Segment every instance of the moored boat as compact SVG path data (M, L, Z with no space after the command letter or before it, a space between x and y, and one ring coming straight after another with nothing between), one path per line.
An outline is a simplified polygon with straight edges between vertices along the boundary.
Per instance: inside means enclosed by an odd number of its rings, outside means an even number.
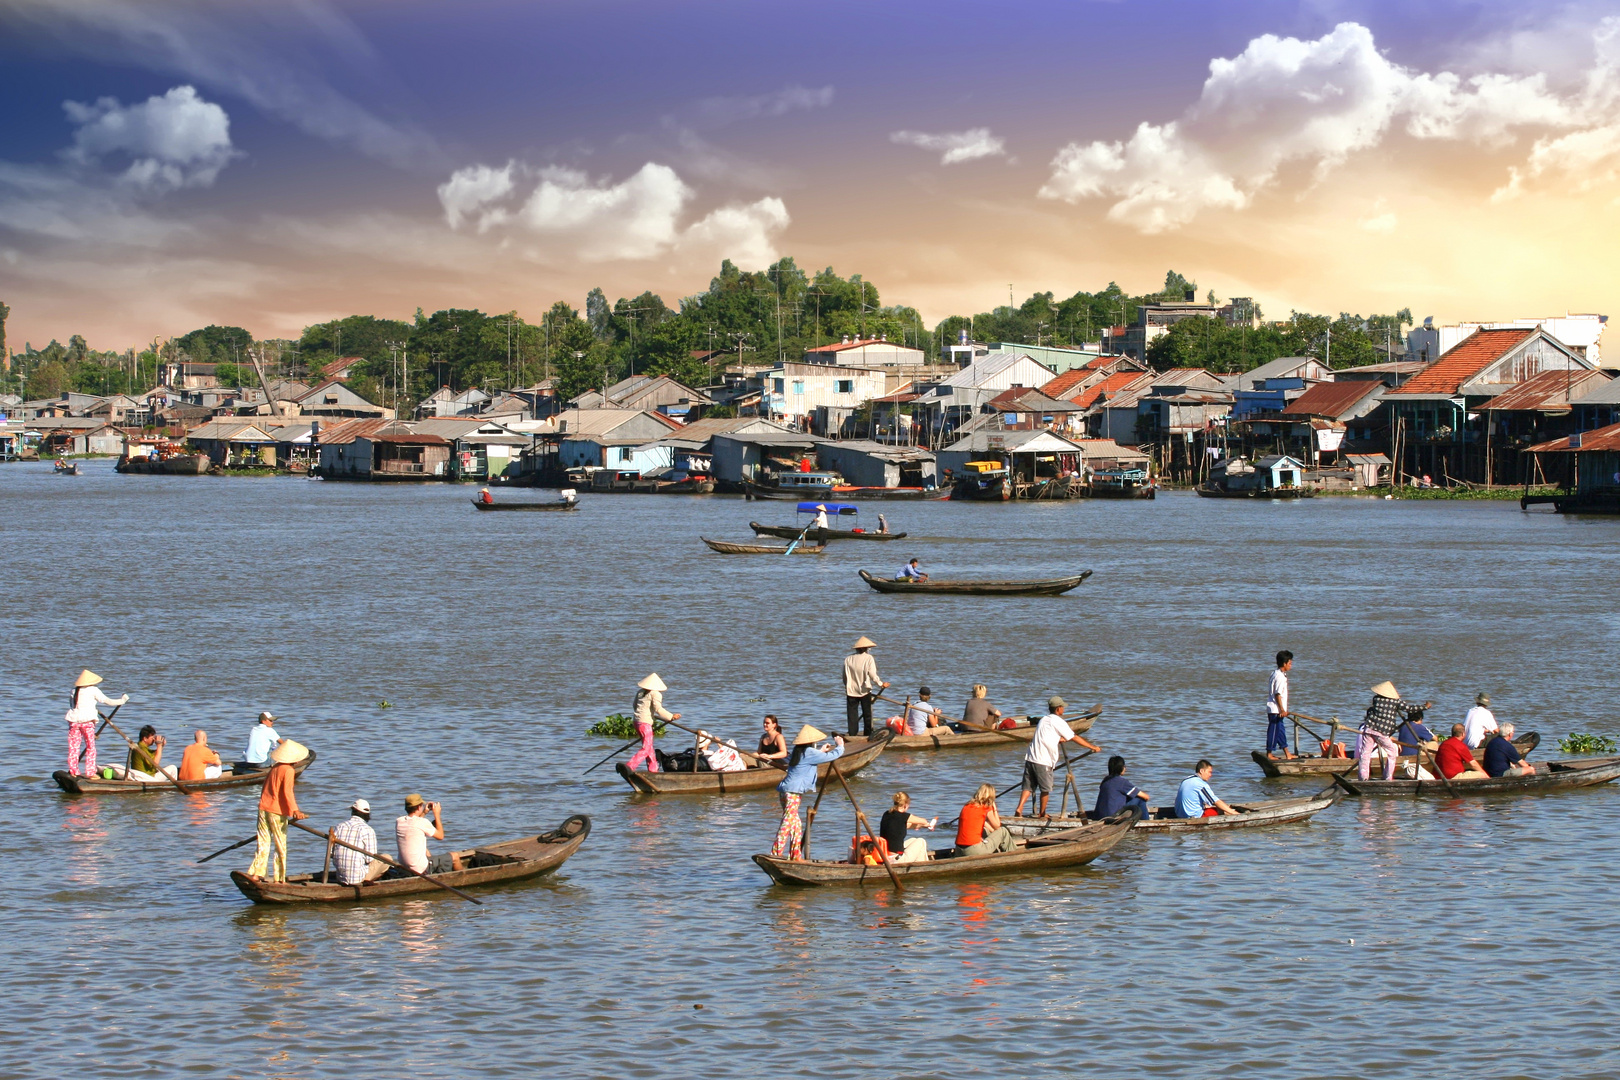
M769 545L726 542L700 537L703 543L716 552L727 554L768 554L781 555L788 553L788 545ZM825 545L801 543L793 548L794 554L818 554L825 551Z
M1200 832L1259 827L1307 821L1315 814L1332 806L1341 796L1335 791L1325 795L1277 800L1254 801L1230 804L1239 814L1192 818L1178 818L1167 808L1162 808L1137 821L1134 830L1148 832ZM1036 837L1064 831L1091 820L1082 813L1035 818L1003 817L1002 822L1015 836Z
M1053 596L1068 592L1082 584L1094 572L1088 569L1077 575L1051 579L998 580L952 580L948 579L919 581L876 577L863 569L857 573L872 589L884 593L907 593L965 595L1040 595Z
M961 749L1002 745L1029 744L1033 739L1037 725L1027 717L1013 717L1014 727L980 730L958 723L919 735L890 735L888 742L889 749L896 751ZM1075 735L1090 731L1102 711L1102 706L1095 706L1086 713L1064 718ZM853 747L864 744L866 740L860 737L846 737L846 746Z
M73 776L63 769L53 773L52 778L65 793L86 795L121 794L180 791L175 782L161 779L151 781L117 778L106 779L99 776ZM240 773L228 772L213 780L188 780L179 782L188 792L201 792L260 785L264 782L266 770L253 770ZM316 759L316 752L311 750L305 758L292 764L296 774L302 774Z
M642 772L629 770L623 761L615 765L619 775L637 791L644 794L724 794L771 789L781 782L785 770L776 767L756 766L737 772L681 771ZM892 732L884 731L856 748L849 749L837 762L841 773L850 776L869 765L881 755L892 737ZM828 776L830 762L818 767L818 776Z
M921 879L950 878L998 874L1038 873L1084 866L1113 847L1131 831L1136 819L1135 811L1126 811L1103 822L1090 822L1047 836L1017 841L1017 847L1009 852L969 856L957 855L955 847L936 851L928 861L889 864L902 883ZM822 860L795 860L758 853L752 858L777 884L816 886L839 884L869 884L888 887L891 883L888 872L881 864L872 866Z
M466 868L432 876L437 880L461 890L527 881L556 869L577 850L591 832L591 818L577 813L551 832L457 851ZM257 904L344 903L407 896L451 896L453 894L417 876L390 877L358 885L345 885L332 881L322 882L320 873L289 876L285 882L256 881L240 871L232 871L231 878L241 892Z
M769 526L754 522L749 523L756 536L771 536L790 540L800 538L822 544L834 539L887 541L905 538L906 533L875 532L859 528L807 528L809 522L796 526ZM850 503L805 501L798 504L796 512L801 515L810 515L812 522L820 507L824 507L831 520L839 520L858 516L858 507Z
M1232 490L1205 482L1195 489L1199 496L1209 498L1258 499L1284 500L1310 498L1315 496L1314 489L1299 486L1262 489L1246 489Z
M1320 755L1302 756L1291 759L1272 760L1262 751L1252 751L1251 756L1269 778L1305 775L1323 775L1355 771L1357 766L1353 745L1347 748L1352 753L1347 757L1325 757ZM1511 740L1522 756L1527 756L1539 746L1540 735L1532 730ZM1381 775L1383 756L1381 752L1372 756L1370 770ZM1475 761L1483 761L1483 746L1473 750ZM1402 755L1401 762L1414 760L1411 755Z
M1089 493L1092 498L1119 499L1140 499L1151 500L1156 497L1156 482L1146 469L1133 468L1123 469L1096 470L1093 474L1089 486Z
M1334 781L1352 796L1407 796L1454 797L1506 794L1537 793L1598 785L1620 778L1620 757L1536 762L1533 774L1474 779L1452 778L1448 781L1440 779L1361 779L1345 774L1335 774Z

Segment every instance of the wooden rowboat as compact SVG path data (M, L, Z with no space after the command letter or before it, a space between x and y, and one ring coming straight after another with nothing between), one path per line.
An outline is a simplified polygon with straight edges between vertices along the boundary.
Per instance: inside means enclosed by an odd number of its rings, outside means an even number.
M904 593L966 595L1040 595L1053 596L1065 593L1081 585L1094 571L1088 570L1074 576L1040 580L931 580L923 581L899 580L878 577L859 569L858 574L872 589L884 593Z
M473 504L477 510L486 512L497 511L573 511L579 509L579 502L575 500L560 500L552 502L522 502L486 503L474 498Z
M1447 782L1440 779L1419 780L1398 778L1390 780L1373 779L1365 780L1343 774L1335 774L1335 782L1353 796L1419 796L1441 797L1536 793L1597 785L1620 778L1620 757L1577 759L1536 763L1534 774L1468 780L1456 777Z
M1102 822L1091 822L1044 837L1018 841L1018 847L1011 852L969 856L956 856L954 847L936 852L934 858L924 862L890 864L897 877L908 883L917 879L949 878L996 874L1036 873L1085 865L1113 847L1130 831L1136 819L1134 811L1128 811ZM758 853L752 858L777 884L815 886L838 884L859 884L890 885L889 873L882 867L821 860L795 860Z
M1262 751L1252 751L1251 756L1269 778L1305 775L1321 775L1356 771L1358 761L1353 755L1345 758L1331 758L1318 755L1297 757L1293 759L1272 760ZM1528 756L1539 744L1539 733L1527 732L1514 739L1513 743L1522 756ZM1375 753L1370 767L1381 775L1383 755ZM1484 751L1482 747L1474 749L1475 761L1483 761ZM1412 755L1403 755L1403 760L1410 761Z
M982 731L957 723L949 727L932 729L929 733L917 735L892 735L888 741L888 748L895 751L910 750L937 750L1027 744L1033 740L1037 723L1026 717L1015 717L1016 727ZM1079 735L1090 730L1102 711L1102 706L1096 706L1088 712L1066 719L1072 732ZM862 737L846 737L846 745L852 749L866 743Z
M787 546L738 543L713 540L700 536L703 543L716 552L727 554L768 554L781 555L787 553ZM824 552L825 546L802 543L793 549L795 554L818 554Z
M556 869L576 851L591 832L591 820L587 815L575 814L552 832L455 852L472 865L463 870L434 875L436 880L463 890L529 880ZM292 875L285 882L253 881L240 871L232 871L231 879L245 896L260 904L343 903L407 896L449 897L451 893L415 876L382 879L358 885L344 885L333 881L321 883L319 874Z
M1313 815L1332 806L1341 797L1337 791L1321 796L1231 804L1240 814L1193 818L1160 817L1156 811L1136 822L1135 830L1149 832L1199 832L1270 826L1309 820ZM1089 820L1085 815L1070 815L1041 818L1002 817L1002 822L1015 836L1038 837L1070 829Z
M629 770L623 761L615 764L617 773L638 792L646 794L727 794L737 792L773 789L782 781L784 770L773 767L752 767L738 772L687 771L660 771L656 773ZM846 776L852 775L876 760L889 744L893 733L885 731L862 745L848 749L838 761L840 771ZM828 776L830 762L818 766L818 776Z
M123 779L104 779L98 776L73 776L64 770L53 773L53 778L63 791L74 794L96 795L180 791L176 784L167 780L144 781ZM188 791L206 791L262 785L268 770L256 770L240 774L226 773L216 780L179 781ZM317 757L312 749L305 758L292 764L296 774L301 775Z
M792 540L804 535L805 540L820 543L836 539L850 540L889 541L901 539L907 536L907 532L885 533L826 528L812 528L807 531L802 527L762 525L756 522L749 523L756 536L769 536Z

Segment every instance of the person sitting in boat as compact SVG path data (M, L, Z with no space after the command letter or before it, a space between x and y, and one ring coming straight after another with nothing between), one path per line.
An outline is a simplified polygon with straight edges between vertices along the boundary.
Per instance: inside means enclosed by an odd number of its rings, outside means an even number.
M98 688L103 678L84 668L76 681L70 699L70 710L64 715L68 728L68 771L70 775L96 775L96 721L100 718L96 707L103 704L116 708L129 701L127 693L118 699L107 698ZM81 771L81 754L84 763Z
M153 725L143 725L139 732L137 740L130 748L126 764L126 774L129 779L148 780L159 780L159 771L164 768L160 762L167 739L157 733ZM171 776L175 773L171 766L166 773Z
M995 803L997 793L992 784L984 783L979 786L973 797L961 810L956 843L959 856L970 856L1013 851L1016 845L1013 835L1001 822Z
M184 751L180 768L176 778L182 782L194 782L217 779L222 773L220 756L208 746L208 737L205 730L197 729L194 733L194 742Z
M1108 775L1099 785L1098 796L1090 817L1095 820L1103 820L1129 808L1135 808L1141 818L1148 814L1148 794L1135 786L1125 778L1126 762L1122 756L1114 755L1109 758L1107 769Z
M655 721L667 721L678 720L681 714L668 712L662 705L662 692L668 688L656 673L651 673L637 684L638 689L633 703L633 717L637 733L641 739L641 745L626 767L633 772L641 761L646 760L648 772L658 772L659 768L654 748Z
M250 733L247 748L244 754L244 760L248 770L262 770L270 768L270 756L282 740L273 727L277 717L266 711L259 714L258 723Z
M787 772L777 788L783 813L771 854L775 857L785 857L795 860L802 859L803 824L799 817L799 809L803 795L814 790L818 779L818 765L840 758L845 753L844 738L835 735L831 745L817 745L827 739L826 734L806 723L795 738L793 749L787 761Z
M1439 740L1423 721L1423 715L1420 710L1403 722L1396 735L1396 740L1404 754L1425 757L1425 751L1431 754L1438 749Z
M816 515L811 524L811 528L824 530L829 528L829 521L826 508L824 504L817 504L816 508Z
M490 491L486 486L479 490L478 495L479 501L486 505L493 505L493 500L492 495Z
M789 751L785 737L781 730L778 718L773 714L767 714L763 719L762 725L763 729L755 757L769 761L782 761L788 757Z
M1223 814L1235 814L1239 812L1217 797L1210 783L1213 773L1213 766L1209 761L1200 759L1197 763L1193 774L1182 781L1177 790L1175 802L1176 817L1183 818L1213 817Z
M1475 757L1465 738L1466 728L1464 724L1454 724L1451 730L1451 736L1442 742L1434 755L1434 761L1446 779L1486 778L1487 774Z
M1531 775L1535 772L1534 766L1526 761L1518 749L1513 744L1514 724L1501 724L1497 733L1485 746L1483 763L1484 771L1491 777Z
M1373 700L1366 711L1358 733L1357 747L1358 775L1362 781L1369 778L1372 755L1376 749L1383 752L1383 780L1393 779L1399 751L1393 737L1403 721L1411 719L1414 714L1420 714L1431 706L1432 702L1415 705L1405 702L1391 682L1385 680L1372 688Z
M369 803L366 799L358 798L352 803L350 816L333 828L332 832L335 839L363 849L366 854L338 845L333 845L333 864L335 879L341 884L353 886L380 878L389 868L388 864L374 857L378 851L378 843L375 831L370 824L371 814Z
M919 559L914 557L896 572L895 581L912 581L921 582L928 580L928 575L920 571L919 564Z
M971 689L969 699L964 707L962 721L964 727L975 728L990 728L996 726L1003 714L989 702L987 686L983 684L974 684Z
M931 704L931 689L925 685L918 689L918 700L907 706L904 719L905 735L924 735L930 729L944 726L939 717L938 709Z
M1490 736L1498 732L1499 724L1489 707L1491 699L1488 694L1481 692L1476 695L1474 706L1469 709L1464 718L1464 741L1472 748L1482 747Z
M734 745L715 739L707 732L700 729L696 745L698 751L702 753L710 771L717 772L734 772L743 771L747 768L747 764Z
M920 837L908 838L907 831L913 829L933 830L938 819L931 820L910 814L910 798L906 792L902 791L893 795L892 808L884 813L880 820L879 834L887 847L891 862L899 864L928 861L929 855L927 841Z
M880 513L878 516L878 534L885 535L890 532L889 526L884 515Z
M434 857L428 850L427 839L443 840L445 836L441 816L441 803L427 802L417 793L406 795L404 815L396 819L396 839L399 862L419 873L438 874L462 870L460 856L449 852ZM393 876L412 876L403 871L393 870ZM431 811L432 823L428 824L427 815Z

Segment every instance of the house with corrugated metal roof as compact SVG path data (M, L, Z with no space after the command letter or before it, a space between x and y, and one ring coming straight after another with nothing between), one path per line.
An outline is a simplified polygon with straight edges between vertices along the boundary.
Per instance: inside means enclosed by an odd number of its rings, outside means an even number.
M417 431L411 423L377 418L356 418L316 431L311 439L318 440L321 476L328 479L354 479L380 481L452 480L451 443L441 436Z
M1535 461L1520 453L1524 447L1570 434L1581 429L1574 407L1574 402L1588 393L1606 387L1614 381L1608 371L1563 369L1543 371L1503 393L1484 402L1476 411L1485 433L1486 478L1488 483L1518 484L1525 482Z
M888 342L885 338L867 339L846 337L840 341L808 349L802 355L802 362L808 364L862 367L912 367L926 364L927 358L925 351L896 342Z
M1620 514L1620 422L1594 430L1579 432L1528 447L1526 453L1539 463L1534 475L1540 480L1553 480L1567 489L1564 495L1549 497L1521 497L1521 507L1551 501L1558 512Z
M765 482L768 474L799 469L806 458L814 460L816 448L827 441L821 437L773 424L773 431L742 430L716 434L713 438L713 475L724 490L742 491L746 482Z
M1576 430L1590 430L1620 422L1620 377L1596 387L1589 386L1586 392L1574 402Z
M598 467L642 473L667 467L671 461L669 451L644 449L658 439L681 429L679 422L653 411L611 408L565 410L553 418L558 464L563 469Z
M850 485L872 487L938 487L936 455L923 448L879 443L871 440L847 440L819 444L816 448L818 466L821 470L840 473Z
M189 432L185 441L197 452L207 455L214 464L222 467L243 466L275 467L277 463L277 449L278 439L265 428L252 421L219 419L203 424Z

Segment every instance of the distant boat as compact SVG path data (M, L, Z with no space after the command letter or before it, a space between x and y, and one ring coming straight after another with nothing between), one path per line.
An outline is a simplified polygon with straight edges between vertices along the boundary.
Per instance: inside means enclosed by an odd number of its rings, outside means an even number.
M997 580L930 579L925 581L883 578L871 574L863 569L858 571L860 577L874 590L885 593L908 593L968 595L1059 595L1080 586L1094 571L1088 570L1073 576L1050 579Z
M725 554L768 554L781 555L788 553L788 546L739 543L711 540L704 537L699 538L714 551ZM823 545L800 543L793 549L795 554L820 554L826 549Z

